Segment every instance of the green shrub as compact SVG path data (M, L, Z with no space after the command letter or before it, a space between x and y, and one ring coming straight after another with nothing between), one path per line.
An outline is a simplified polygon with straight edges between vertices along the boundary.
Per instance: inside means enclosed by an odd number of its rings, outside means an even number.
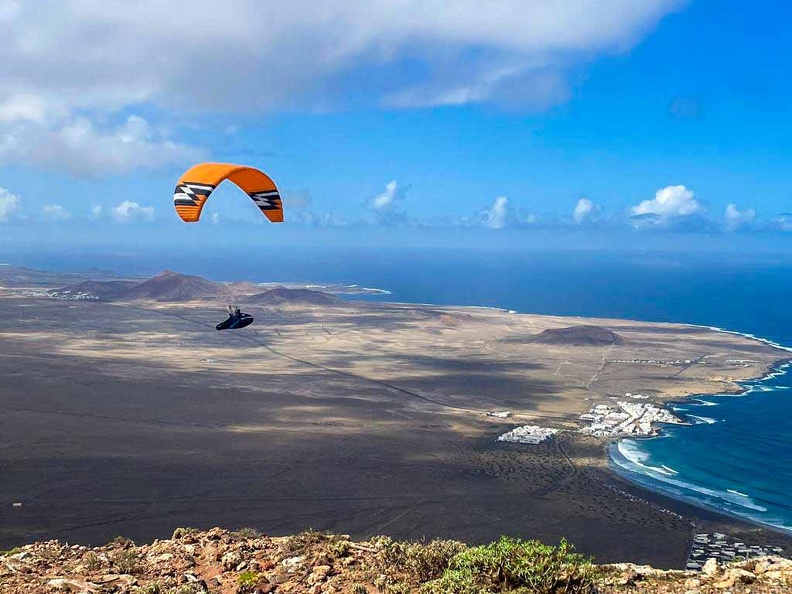
M412 583L420 583L440 577L447 568L451 559L467 548L463 543L451 540L433 540L426 544L394 541L388 538L380 538L378 544L381 548L379 558L382 570L390 574L401 574L403 578Z
M260 537L261 533L254 528L250 527L242 527L232 533L233 536L237 538L251 539Z
M102 564L97 554L93 551L88 551L83 558L83 562L85 563L86 567L90 571L94 571L98 569Z
M1 551L0 552L0 556L10 556L22 552L22 549L18 547L15 547L9 550Z
M134 574L138 570L140 559L139 554L133 550L123 550L113 555L112 560L113 563L118 572L124 574Z
M133 594L162 594L163 592L161 586L157 583L154 583L134 588L132 591Z
M184 584L174 589L168 590L167 594L206 594L207 590L203 586L199 584ZM154 594L159 594L160 590L158 592Z
M126 537L120 535L113 538L108 544L111 546L123 548L130 548L136 545L135 544L134 541Z
M237 579L237 594L247 594L253 591L261 576L257 573L252 571L247 571L240 574Z
M488 591L478 585L470 570L461 570L447 569L440 578L428 582L422 586L420 590L421 594L486 594Z
M532 541L502 537L499 541L488 545L470 548L456 555L450 562L447 569L440 578L425 585L421 590L428 594L451 592L455 594L477 594L483 592L523 592L535 594L587 594L594 591L594 570L590 560L574 552L574 547L565 540L555 547Z

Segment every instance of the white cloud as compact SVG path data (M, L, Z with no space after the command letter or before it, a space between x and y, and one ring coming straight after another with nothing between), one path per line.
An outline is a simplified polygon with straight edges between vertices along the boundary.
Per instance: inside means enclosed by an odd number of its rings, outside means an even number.
M14 213L19 211L21 207L21 199L16 195L4 188L0 188L0 222L7 221Z
M47 105L46 101L41 96L26 94L20 94L7 96L0 103L0 122L32 122L38 124L45 124L50 114L60 110L51 105Z
M491 205L479 213L478 224L483 227L491 229L503 229L509 227L524 227L533 225L539 222L539 218L534 214L523 210L517 210L506 196L501 196L495 198ZM467 226L472 222L468 217L464 217L458 220L458 225Z
M221 215L217 212L213 212L210 216L210 222L214 224L220 223L221 219Z
M367 206L370 210L382 212L393 209L396 204L404 198L406 188L399 187L396 180L386 183L386 189L381 193L374 196L367 201Z
M567 98L569 73L602 55L625 52L647 35L665 15L683 5L685 0L602 0L596 3L577 0L501 0L485 7L477 0L456 0L451 8L445 0L330 0L324 1L228 0L220 5L213 0L193 0L186 10L183 4L158 0L137 0L133 11L122 0L64 0L60 2L0 0L0 24L4 33L0 59L0 162L65 170L78 175L112 174L204 158L196 148L176 143L135 115L119 126L112 121L143 106L164 120L174 116L180 121L210 113L260 113L267 110L326 110L352 105L427 106L498 102L522 109L543 109ZM227 126L225 134L234 134L237 126Z
M674 218L685 217L701 213L703 209L702 205L696 200L694 194L683 185L668 186L657 191L654 200L645 200L631 209L633 216L640 220L656 220L667 221Z
M490 207L482 213L482 225L487 228L494 229L501 229L507 226L513 220L513 213L508 198L504 196L500 196L495 199Z
M56 221L63 221L71 219L71 215L63 206L55 204L49 204L44 206L42 213L46 218Z
M769 229L774 230L786 232L792 232L792 213L783 213L777 217L773 220L769 222L768 227Z
M415 223L414 219L408 216L401 204L406 196L409 186L400 186L395 180L387 183L384 191L372 197L366 201L365 206L373 215L373 223L378 225L387 226L400 226L411 225Z
M203 156L203 152L197 148L173 142L150 126L142 117L131 115L118 127L96 127L88 118L80 116L46 125L28 122L0 125L0 162L10 163L23 162L51 169L64 170L76 175L101 176L128 172L139 167L152 167L198 160Z
M573 219L578 225L595 219L599 214L600 210L598 206L593 203L589 198L580 198L578 201L573 211Z
M757 215L754 209L748 208L740 211L735 204L730 204L726 207L725 214L725 226L728 231L732 231L751 226L756 220Z
M95 220L100 218L103 216L104 210L102 206L100 205L92 205L91 207L91 211L90 218Z
M149 206L143 206L136 202L125 200L119 205L111 209L113 218L118 221L124 222L131 221L148 221L154 219L154 208Z
M227 0L221 7L212 0L194 0L186 10L182 4L157 0L138 0L133 11L121 0L65 0L55 3L27 0L4 12L2 24L7 34L0 50L0 103L13 96L42 96L48 104L66 106L69 111L100 108L109 110L150 102L162 108L182 107L191 110L259 110L263 108L292 108L297 104L318 106L362 100L431 105L464 103L516 98L519 103L546 105L565 95L567 71L602 54L626 51L648 34L661 18L684 3L680 0L603 0L599 2L523 0L501 0L485 7L477 0L458 0L451 6L443 0L330 0L320 3L309 0L294 0L286 4L272 0Z

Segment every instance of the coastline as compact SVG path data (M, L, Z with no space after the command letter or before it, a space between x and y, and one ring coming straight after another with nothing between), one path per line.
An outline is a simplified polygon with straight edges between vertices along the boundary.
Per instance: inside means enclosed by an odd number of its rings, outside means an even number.
M650 470L664 474L677 475L676 471L662 464L658 467L643 464L644 460L635 461L633 457L648 456L644 450L633 452L631 456L621 449L621 444L628 441L638 444L658 439L673 438L666 424L659 424L655 435L637 437L625 436L613 439L606 447L609 471L615 476L640 490L715 514L722 515L781 534L787 537L792 536L792 526L773 523L748 513L740 513L726 507L710 503L702 498L685 496L663 485L664 481L654 476ZM724 391L717 393L699 393L663 401L663 406L687 423L673 426L676 431L702 423L715 424L716 420L695 415L686 410L676 408L687 405L710 406L717 405L703 399L744 397L750 394L771 391L758 388L758 384L792 372L792 348L754 334L735 331L719 327L688 324L688 326L743 337L789 353L788 357L782 357L767 366L761 375L733 382L735 386L734 391ZM712 495L707 488L690 481L682 487L692 492L703 492ZM732 489L727 489L727 493L739 497L751 498L739 490L741 486L737 485ZM616 459L615 452L622 458L630 462L630 466ZM754 507L761 512L768 510L752 505L742 505L747 509ZM696 405L695 400L704 400Z
M379 530L407 539L427 535L483 542L508 533L555 543L562 536L602 561L633 561L671 567L684 566L693 520L737 532L751 530L748 523L654 494L610 472L605 440L576 433L574 422L587 406L640 390L657 405L684 395L728 390L731 381L759 375L779 352L753 341L677 324L644 323L634 320L512 314L503 308L380 303L330 308L307 303L252 312L265 320L252 335L228 335L211 332L207 299L176 303L141 301L62 304L58 299L38 299L35 320L30 316L28 300L11 296L0 317L8 326L3 347L15 356L2 359L8 374L16 373L19 385L0 394L10 415L14 448L7 456L10 480L0 491L0 500L22 503L0 535L10 546L45 535L97 543L119 533L142 540L161 536L162 527L175 524L255 525L274 533L292 533L308 526L364 536ZM535 341L545 330L595 324L619 335L621 345ZM492 441L509 426L534 423L571 430L558 441L528 447ZM53 417L74 464L67 475L52 475L48 469ZM86 500L74 477L90 477L93 498ZM213 362L234 360L244 372L231 375ZM86 334L85 318L113 321ZM33 363L49 372L33 375L18 372ZM141 505L147 516L132 523L127 517ZM108 452L97 460L91 443L101 442ZM485 413L514 410L509 422ZM41 474L52 477L43 487L29 487ZM117 501L114 488L122 481L126 501ZM82 381L87 364L96 372L89 383ZM80 386L80 398L67 398L70 386ZM712 356L699 364L686 365L707 352ZM53 390L48 378L57 377L62 390ZM117 476L118 460L125 460L122 477ZM152 502L150 492L168 493ZM246 471L238 472L239 459L246 461ZM168 455L158 446L164 437ZM31 322L19 329L20 318Z

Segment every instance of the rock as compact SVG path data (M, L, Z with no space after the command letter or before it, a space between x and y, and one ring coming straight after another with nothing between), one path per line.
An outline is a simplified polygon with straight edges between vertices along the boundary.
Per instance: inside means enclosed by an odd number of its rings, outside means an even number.
M752 573L743 569L737 568L729 568L726 572L726 579L734 579L735 583L751 584L756 581L756 576Z
M285 558L281 563L282 566L290 569L295 568L301 564L305 560L305 556L294 556L296 557Z
M60 578L57 578L49 580L48 585L55 588L81 594L88 593L88 594L99 591L100 586L89 582Z
M713 576L719 572L719 567L715 558L708 558L701 570L704 575L709 577Z
M120 584L127 586L132 586L137 583L137 579L131 575L127 574L105 574L95 580L102 585L109 584L117 585Z
M333 569L328 565L320 565L315 567L307 580L308 585L318 584L326 580L326 579Z
M226 571L230 571L237 567L242 561L241 556L237 552L233 551L229 551L223 555L221 559L221 563L223 567Z
M724 580L714 583L713 587L717 589L728 589L734 587L736 581L734 577L731 577Z

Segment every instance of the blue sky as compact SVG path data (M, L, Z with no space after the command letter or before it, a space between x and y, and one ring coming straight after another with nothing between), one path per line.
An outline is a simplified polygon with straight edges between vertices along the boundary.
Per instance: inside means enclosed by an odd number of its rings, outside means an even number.
M696 1L492 2L485 11L469 0L455 2L392 0L377 2L290 3L231 1L222 9L198 0L187 14L175 3L142 0L134 12L121 2L64 2L42 14L40 3L0 0L0 26L8 40L0 57L0 241L31 244L139 238L152 242L202 236L255 243L263 232L271 238L346 235L364 244L383 236L383 227L415 242L501 231L509 234L626 233L762 234L781 246L790 240L792 217L788 165L792 157L792 82L787 74L792 42L782 29L792 11L778 2ZM172 190L181 172L194 162L206 159L252 164L270 173L283 193L287 221L275 232L240 191L223 185L210 200L199 230L185 229L172 210Z

